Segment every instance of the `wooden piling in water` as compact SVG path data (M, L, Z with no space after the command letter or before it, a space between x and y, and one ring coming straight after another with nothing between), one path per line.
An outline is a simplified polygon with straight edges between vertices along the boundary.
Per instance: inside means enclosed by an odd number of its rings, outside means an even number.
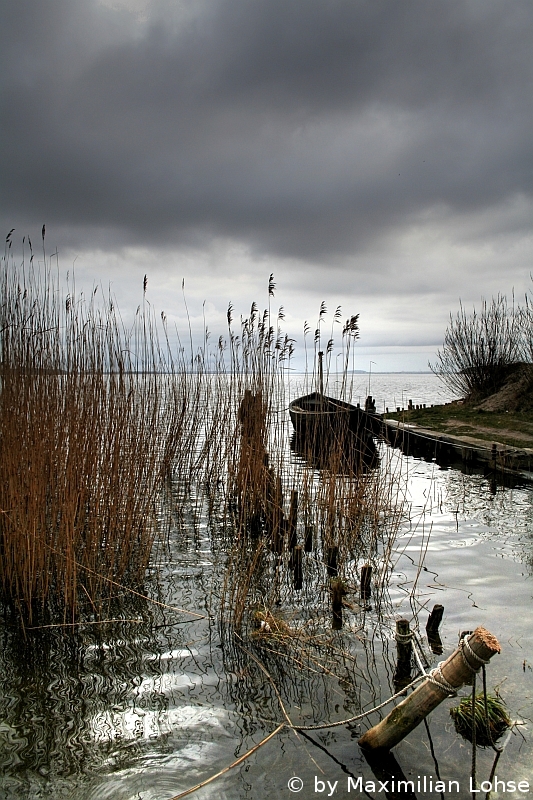
M441 604L435 604L431 612L426 625L426 631L428 642L433 653L440 655L443 651L442 641L439 632L439 627L443 618L444 608Z
M444 611L444 607L440 604L435 604L431 612L426 624L426 630L428 637L431 635L438 634L438 630L442 620Z
M410 622L406 619L398 619L396 625L397 663L393 679L396 691L405 687L411 680L412 642L412 634L410 628Z
M330 577L336 577L338 573L337 563L338 547L336 546L329 546L327 552L327 572Z
M407 780L400 765L397 761L392 753L380 751L375 752L366 750L363 754L375 777L378 781L388 787L389 791L385 792L385 797L389 800L417 800L417 796L410 788L411 782ZM373 796L367 794L368 798Z
M314 529L312 525L306 525L305 529L304 548L305 552L309 553L313 551Z
M302 589L303 583L302 558L303 554L303 549L301 545L294 547L293 554L293 581L294 589L298 591Z
M471 635L461 640L460 645L448 659L440 664L415 690L379 723L364 734L359 740L359 744L363 749L388 751L402 740L435 708L445 699L466 683L474 673L494 655L501 652L498 640L483 627L478 627Z
M339 631L342 627L342 603L343 597L346 592L343 582L340 578L336 578L331 583L332 615L332 628Z
M361 599L366 600L370 599L371 595L371 588L372 566L367 564L361 568L361 576L360 595Z
M290 507L288 521L288 546L290 553L296 546L297 542L297 538L296 534L297 530L298 497L298 492L295 490L291 490Z

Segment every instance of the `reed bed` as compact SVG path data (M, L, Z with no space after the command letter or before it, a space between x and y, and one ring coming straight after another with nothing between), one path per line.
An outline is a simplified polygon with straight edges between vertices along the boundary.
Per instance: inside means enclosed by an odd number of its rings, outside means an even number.
M117 585L141 586L163 512L161 501L162 485L173 468L189 474L198 425L201 367L192 375L183 360L172 355L166 339L160 342L152 311L145 297L129 330L123 324L111 298L77 295L73 286L64 294L49 263L37 268L31 255L30 261L16 266L8 253L3 261L0 282L0 329L2 333L0 366L0 590L4 601L25 621L52 615L69 620L76 619L80 604L98 616L103 604L117 592Z
M374 565L374 605L380 604L388 581L391 550L404 508L402 486L383 447L381 456L370 431L361 431L361 437L353 437L348 430L336 429L332 437L325 437L319 428L303 439L293 433L288 417L290 393L286 367L290 364L291 342L279 332L283 312L275 317L275 326L270 325L269 308L260 316L254 303L249 317L241 322L240 336L230 333L234 405L228 417L233 420L233 456L227 463L227 505L233 541L231 545L221 605L221 620L225 633L250 636L255 643L264 640L265 625L257 632L258 607L264 621L277 620L278 634L293 645L300 640L308 643L311 629L320 639L331 626L331 610L335 580L348 596L342 602L344 609L366 607L359 597L361 565ZM350 395L347 372L351 347L358 333L357 317L350 317L344 325L341 344L345 367L339 383L343 396ZM294 613L305 618L305 637L283 634L283 614L287 615L288 631ZM303 379L311 390L319 384L319 337L315 334L314 374ZM326 355L332 353L333 341L329 340ZM326 313L322 305L319 324Z
M199 348L172 347L164 314L158 322L143 287L142 299L132 324L125 326L111 297L96 289L89 298L76 291L74 282L63 287L49 260L35 267L33 252L17 266L8 246L0 276L0 590L4 603L25 622L75 621L81 612L98 620L119 593L142 586L147 566L164 555L163 534L171 513L180 513L193 494L222 525L226 535L227 573L221 593L220 622L226 631L253 630L253 614L258 605L270 614L280 606L296 607L312 593L312 609L317 613L329 607L333 577L356 593L361 563L374 564L374 603L387 582L388 556L400 519L402 505L397 482L368 432L365 446L345 444L347 431L339 430L325 443L320 433L301 442L291 434L288 412L293 341L283 331L284 310L271 311L276 286L271 275L268 287L268 306L261 314L255 302L235 330L232 306L228 308L228 331L213 347L207 330ZM349 360L358 331L357 316L351 316L342 329L343 372L339 394L349 398ZM304 383L317 386L320 346L327 311L322 304L315 334L312 372ZM330 337L325 348L326 390L334 342ZM168 486L179 487L169 502ZM331 328L341 317L337 308Z

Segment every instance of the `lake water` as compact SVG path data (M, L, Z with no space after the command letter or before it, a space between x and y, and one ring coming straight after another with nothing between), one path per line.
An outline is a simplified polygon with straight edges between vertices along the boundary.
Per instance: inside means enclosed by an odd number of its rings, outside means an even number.
M74 800L167 800L224 769L273 731L284 720L271 682L260 668L218 624L228 545L224 532L199 498L192 497L167 535L164 564L151 570L145 588L163 606L124 599L129 621L82 628L70 637L58 629L30 632L25 643L6 622L1 629L0 664L0 799L68 798ZM432 667L456 648L459 633L484 624L499 640L503 650L487 667L489 692L499 691L517 724L498 763L498 780L533 782L531 723L533 712L533 491L528 487L504 488L478 475L470 475L382 450L405 502L403 520L389 560L390 585L366 607L350 597L342 631L332 632L328 617L322 623L328 639L321 651L309 649L307 663L296 663L290 649L272 642L266 649L246 642L268 671L292 719L307 724L344 720L381 703L393 694L395 661L394 622L399 616L410 618ZM358 737L393 706L363 721L303 734L284 729L248 759L191 795L200 798L229 798L326 797L337 781L332 797L408 797L406 793L379 792L379 767L370 767L357 744ZM447 796L469 798L471 748L454 731L448 710L459 701L448 698L393 751L395 776L415 781L416 798L441 798L441 793L429 790L429 780L458 781ZM432 375L371 375L371 392L383 405L442 402L438 380ZM308 608L318 603L313 559L306 562L304 590L291 596L293 625L298 624ZM435 602L445 606L441 629L444 655L433 656L424 635L427 615ZM491 750L478 749L477 780L488 780L493 757ZM348 789L348 780L363 779L363 792ZM301 792L290 792L288 783L295 778L302 780ZM361 376L361 398L364 403L369 376ZM522 797L528 794L498 792L491 797ZM196 618L170 607L195 611Z
M377 413L383 413L388 406L391 412L398 407L407 407L409 400L415 405L419 404L434 405L446 403L458 398L455 394L448 389L437 376L432 373L374 373L370 374L354 374L348 381L351 394L352 402L364 405L366 397L371 394L376 402L376 409ZM336 396L341 392L342 378L331 373L328 380L326 393ZM296 395L311 391L311 386L306 386L304 376L295 375L292 379Z

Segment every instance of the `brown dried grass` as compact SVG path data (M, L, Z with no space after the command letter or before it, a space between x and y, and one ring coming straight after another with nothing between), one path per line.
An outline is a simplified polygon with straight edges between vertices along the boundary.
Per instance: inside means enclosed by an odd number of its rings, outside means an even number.
M116 583L141 586L161 514L161 488L177 458L183 471L190 466L190 439L199 412L198 389L202 374L188 375L185 364L172 358L166 340L161 346L151 309L144 297L131 329L126 331L110 297L97 304L94 294L89 300L71 290L65 297L49 266L36 268L32 261L19 267L5 257L0 278L0 329L2 333L0 370L0 592L5 602L14 607L23 620L54 614L70 620L75 619L81 602L97 614Z

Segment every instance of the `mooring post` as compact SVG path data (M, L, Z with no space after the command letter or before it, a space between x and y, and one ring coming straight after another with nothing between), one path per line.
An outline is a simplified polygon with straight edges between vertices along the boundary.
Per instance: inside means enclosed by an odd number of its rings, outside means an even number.
M439 627L441 623L443 617L444 609L443 605L439 604L435 604L428 618L426 625L426 632L428 636L438 634Z
M313 550L314 529L312 525L306 525L305 527L304 548L306 553L311 553Z
M293 565L294 571L293 575L294 583L294 590L301 590L303 583L302 560L303 549L301 545L299 545L294 548L293 553Z
M441 604L435 604L431 612L426 625L426 631L429 645L433 653L440 655L443 651L442 641L439 632L439 627L443 618L444 608Z
M366 600L370 599L371 595L371 588L372 566L367 564L361 567L361 574L360 595L361 599Z
M435 708L448 696L454 696L457 690L467 682L473 673L477 672L483 664L487 664L494 654L502 652L498 640L483 627L478 627L471 635L462 639L459 646L449 658L443 662L403 701L390 712L386 718L365 733L359 740L359 744L363 749L388 751L402 740Z
M332 627L334 630L338 630L342 628L342 600L345 593L344 584L340 578L335 578L331 583L332 611Z
M405 687L411 680L412 644L412 634L410 628L410 622L406 619L398 619L396 623L397 664L393 679L397 691Z
M337 564L338 546L329 546L327 552L327 572L330 577L336 577L338 573Z
M375 777L383 784L387 785L390 790L384 793L387 800L417 800L417 795L410 789L411 781L408 781L395 757L393 753L380 751L375 752L366 750L363 754ZM396 787L396 792L392 789Z
M288 524L288 543L289 551L292 551L296 546L297 541L296 537L297 525L298 501L298 492L295 490L291 490L290 505Z

